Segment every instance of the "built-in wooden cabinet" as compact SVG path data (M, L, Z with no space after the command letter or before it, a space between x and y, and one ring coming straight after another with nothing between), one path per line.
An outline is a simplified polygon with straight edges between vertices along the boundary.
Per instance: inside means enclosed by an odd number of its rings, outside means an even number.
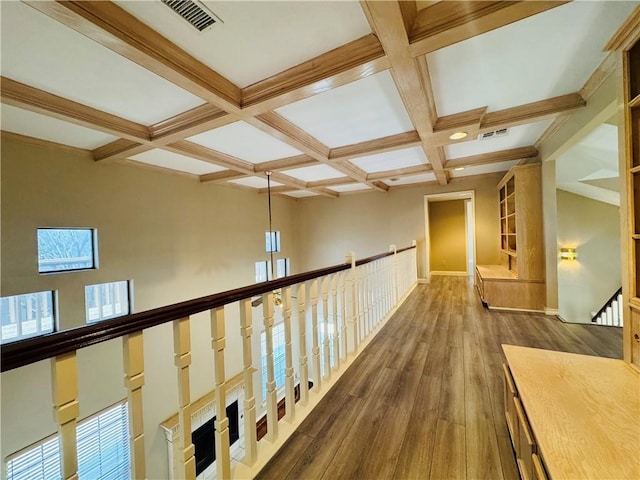
M622 132L620 144L620 170L624 188L621 194L621 203L623 215L622 231L623 261L623 289L625 326L624 333L625 360L640 368L640 41L638 37L640 17L640 7L613 38L607 48L619 52L622 74L620 97L623 114Z
M502 308L543 311L545 298L542 206L541 187L541 164L533 164L513 167L498 184L500 223L500 265L477 265L476 270L476 284L482 301L491 308Z

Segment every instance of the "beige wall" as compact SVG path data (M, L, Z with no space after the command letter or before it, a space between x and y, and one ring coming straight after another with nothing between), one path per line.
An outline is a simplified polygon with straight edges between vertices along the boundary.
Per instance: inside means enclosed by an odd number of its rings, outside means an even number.
M466 237L465 200L450 200L448 201L432 201L428 203L429 215L429 236L430 250L429 255L430 271L455 272L466 272L467 268L466 261Z
M425 222L424 195L461 191L475 190L476 244L477 264L495 264L499 262L499 226L498 195L495 187L504 174L492 174L482 178L458 179L446 186L432 185L393 189L386 193L374 192L345 195L337 199L319 197L306 199L299 204L299 235L303 269L310 269L342 262L347 251L354 250L358 258L374 254L387 249L391 243L400 247L408 246L413 239L418 241L418 277L425 278L427 273L425 255Z
M201 184L194 179L114 164L103 164L59 150L2 140L1 202L2 212L1 296L45 290L59 290L61 328L68 328L84 324L84 285L126 279L134 279L136 311L141 311L252 283L255 275L254 261L267 259L264 249L264 232L267 228L266 198L252 191L229 187ZM47 361L2 374L2 458L55 432L52 419L49 365ZM145 428L149 478L167 478L166 444L158 424L177 411L176 377L173 362L171 324L145 330ZM97 227L100 270L40 276L37 272L36 228L41 226ZM121 341L114 340L79 351L80 415L85 417L124 398L126 393L123 387ZM213 388L213 356L211 352L208 316L202 313L192 320L193 359L191 393L195 399ZM279 197L273 199L274 228L282 231L282 256L290 256L294 270L299 271L295 222L297 200ZM242 363L237 308L227 310L227 375L240 373Z
M558 284L559 314L565 321L587 323L591 322L591 312L597 312L600 308L621 285L620 256L620 216L618 207L596 201L561 190L557 190L557 218L558 248L575 246L578 256L576 261L560 260L558 266Z

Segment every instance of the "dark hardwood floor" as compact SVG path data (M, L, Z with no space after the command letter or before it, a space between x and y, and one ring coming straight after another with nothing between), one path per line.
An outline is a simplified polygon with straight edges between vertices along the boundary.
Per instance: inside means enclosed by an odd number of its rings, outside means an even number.
M257 479L321 479L325 480L348 479L514 479L518 477L503 412L502 343L620 358L622 354L622 329L599 326L566 324L552 317L533 314L489 311L483 308L470 280L465 277L434 277L429 285L419 285L371 343L259 475Z

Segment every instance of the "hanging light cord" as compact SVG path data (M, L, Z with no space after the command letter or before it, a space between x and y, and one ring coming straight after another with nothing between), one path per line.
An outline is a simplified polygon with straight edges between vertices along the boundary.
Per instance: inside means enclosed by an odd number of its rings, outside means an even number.
M275 279L274 272L273 251L275 240L273 235L272 226L272 220L271 199L270 178L273 171L266 171L267 180L268 184L268 206L269 228L270 251L271 271L271 280Z

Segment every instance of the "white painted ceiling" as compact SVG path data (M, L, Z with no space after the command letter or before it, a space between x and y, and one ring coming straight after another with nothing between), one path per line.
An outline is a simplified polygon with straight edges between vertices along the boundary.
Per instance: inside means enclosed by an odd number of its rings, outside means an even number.
M556 160L556 180L557 188L599 201L620 206L620 190L618 144L618 127L604 122L589 133L585 137Z
M304 183L323 182L323 187L300 188L284 178L271 184L293 198L360 192L437 182L434 172L415 174L416 165L431 168L422 145L415 146L416 128L404 107L414 100L402 97L395 82L406 82L390 69L389 59L379 59L376 66L353 59L356 64L345 82L341 75L317 78L318 84L273 105L274 113L267 110L256 113L240 107L215 128L195 130L171 141L189 142L223 154L203 162L201 148L184 148L182 155L174 144L169 151L161 141L146 142L148 150L128 156L134 163L199 176L233 169L219 159L230 156L258 167L244 177L220 183L258 189L267 187L261 163L289 159L275 166L276 171ZM639 2L576 1L464 40L426 55L437 113L440 117L486 106L490 112L579 91L605 56L601 49ZM20 1L0 1L1 76L138 124L152 135L156 126L205 103L201 91L171 82L170 65L156 74L144 67L143 48L154 49L154 45L145 44L137 55L126 58L110 49L110 42L98 42ZM205 32L197 32L159 1L117 1L123 19L128 14L152 28L182 51L183 58L193 57L242 89L372 33L359 1L266 1L204 2L222 21ZM108 128L91 128L42 105L21 104L2 96L2 134L14 134L81 149L96 156L95 149L121 139ZM612 168L603 164L601 147L606 139L588 137L558 162L558 179L573 188L611 190ZM473 138L444 146L446 161L534 145L553 120L549 119L511 127L508 136L480 142ZM367 154L335 162L333 155L343 147L403 134L409 139L407 146L362 151ZM448 171L451 178L505 171L519 161L495 162ZM295 132L295 136L273 133L282 125ZM382 172L390 174L377 183L367 176ZM432 2L419 0L418 9L430 8ZM561 170L574 162L582 162L579 168L565 168L572 176ZM312 71L323 62L305 64ZM253 126L264 121L265 129ZM352 183L345 184L344 177L349 176ZM473 21L466 26L473 32ZM198 158L189 155L199 150Z

